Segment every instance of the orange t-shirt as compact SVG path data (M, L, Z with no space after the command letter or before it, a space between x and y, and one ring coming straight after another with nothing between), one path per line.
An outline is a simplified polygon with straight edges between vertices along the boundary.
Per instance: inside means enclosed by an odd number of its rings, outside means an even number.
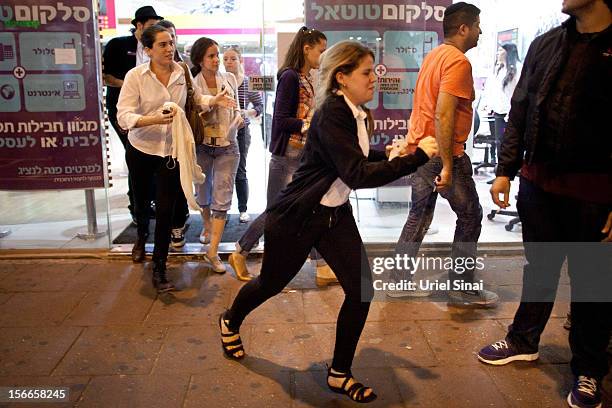
M472 126L472 102L475 97L471 64L465 55L454 46L444 44L437 47L426 56L418 75L415 91L408 135L408 143L415 148L421 139L428 136L435 136L435 112L439 92L443 91L459 98L455 116L453 155L458 156L464 152L464 144L468 137Z

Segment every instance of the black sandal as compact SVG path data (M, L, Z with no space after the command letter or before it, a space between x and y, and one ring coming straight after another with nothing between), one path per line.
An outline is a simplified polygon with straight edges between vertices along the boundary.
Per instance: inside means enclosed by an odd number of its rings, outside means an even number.
M232 359L237 360L244 358L245 354L242 342L238 332L233 332L223 333L223 324L229 331L229 327L224 323L225 321L223 317L225 313L222 313L219 318L219 324L220 332L222 337L221 341L222 347L224 352L227 357ZM236 340L229 341L225 341L226 338L231 337L238 336ZM242 350L242 355L238 354Z
M361 383L355 381L348 389L345 388L349 381L354 378L351 372L345 373L333 373L330 366L328 369L328 377L339 378L345 378L340 388L330 385L328 380L327 382L329 389L337 393L344 394L346 395L354 401L360 403L368 403L373 401L378 397L371 388L365 386ZM366 397L365 395L365 391L369 389L373 391Z

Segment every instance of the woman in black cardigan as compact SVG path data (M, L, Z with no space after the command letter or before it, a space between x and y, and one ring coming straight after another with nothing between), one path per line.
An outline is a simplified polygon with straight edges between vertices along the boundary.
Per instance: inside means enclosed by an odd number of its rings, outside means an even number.
M377 398L372 389L356 382L350 371L357 344L366 320L373 293L371 273L364 247L347 199L351 189L378 187L413 172L438 151L434 138L424 138L414 154L388 160L384 152L368 149L372 121L362 106L373 98L375 79L373 71L374 54L358 42L344 41L327 50L321 61L321 87L317 95L317 110L313 118L301 163L292 181L267 208L265 251L260 275L242 287L229 310L219 317L223 349L229 358L240 359L245 355L239 334L239 329L245 317L253 310L271 297L279 293L295 276L306 259L311 248L315 247L323 255L335 272L345 293L345 299L338 317L334 358L328 373L328 386L334 391L346 394L357 402L369 402Z

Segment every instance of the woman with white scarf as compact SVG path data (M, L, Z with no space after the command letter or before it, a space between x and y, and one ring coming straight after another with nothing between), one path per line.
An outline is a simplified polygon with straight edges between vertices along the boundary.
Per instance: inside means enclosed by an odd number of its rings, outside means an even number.
M174 290L174 284L166 277L166 264L174 211L178 208L176 201L181 190L180 181L180 163L173 158L173 138L172 125L177 111L170 102L183 109L187 98L185 70L173 60L175 45L167 29L156 24L143 32L141 39L145 51L150 58L149 62L135 67L126 74L117 105L118 111L118 122L122 128L129 129L128 140L126 147L126 161L132 176L135 205L135 214L138 220L138 236L132 251L132 259L137 262L143 262L145 255L145 244L149 230L148 199L152 183L150 178L155 178L156 192L156 221L153 260L153 284L159 293ZM228 97L222 92L215 96L203 95L197 86L194 87L196 101L204 110L214 106L236 107L236 100Z

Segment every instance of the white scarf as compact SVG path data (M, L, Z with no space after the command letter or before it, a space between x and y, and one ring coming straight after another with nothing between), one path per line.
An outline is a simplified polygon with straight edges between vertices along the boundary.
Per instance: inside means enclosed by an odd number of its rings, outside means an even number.
M201 208L197 203L194 194L193 183L200 184L204 183L205 177L200 166L197 164L195 144L191 127L187 119L184 111L175 102L168 102L163 105L165 109L171 109L176 111L172 124L172 158L177 160L180 165L180 180L182 189L188 204L191 209L201 212Z

